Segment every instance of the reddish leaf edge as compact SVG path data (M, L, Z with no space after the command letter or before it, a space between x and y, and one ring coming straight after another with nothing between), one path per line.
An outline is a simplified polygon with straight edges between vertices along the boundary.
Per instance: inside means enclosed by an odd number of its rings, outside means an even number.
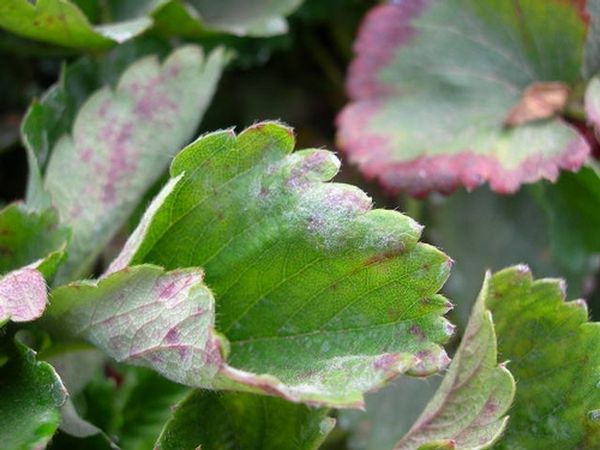
M530 156L514 169L506 169L495 156L478 154L468 150L450 155L422 156L410 161L390 163L386 156L392 152L385 138L372 134L364 134L364 125L377 108L376 101L351 103L342 110L337 119L338 132L337 146L352 164L358 165L363 175L369 180L377 180L389 196L405 192L417 198L423 198L433 192L449 195L462 186L471 191L487 182L495 193L508 195L517 192L522 184L535 182L544 179L554 182L558 179L561 170L576 171L583 165L590 153L590 146L584 137L577 131L575 139L559 154L548 158L541 153Z
M385 138L372 134L364 134L366 126L382 101L389 93L387 88L379 83L375 75L391 61L395 48L409 44L416 33L411 24L430 4L432 0L411 0L374 6L365 16L359 28L354 47L355 57L349 67L346 89L351 102L340 111L336 119L338 131L336 141L338 149L346 156L350 163L357 165L367 180L376 180L388 195L393 196L405 192L414 197L423 198L435 191L448 196L462 186L471 191L487 182L495 193L507 195L517 192L523 183L530 183L545 179L553 182L557 180L561 170L576 171L583 165L591 151L586 139L576 128L560 120L575 131L577 136L563 152L548 159L542 154L532 155L514 169L504 168L494 156L477 154L467 150L451 155L422 156L411 161L391 163L384 157L392 153ZM600 124L600 120L594 120L595 124ZM384 41L389 45L380 45Z

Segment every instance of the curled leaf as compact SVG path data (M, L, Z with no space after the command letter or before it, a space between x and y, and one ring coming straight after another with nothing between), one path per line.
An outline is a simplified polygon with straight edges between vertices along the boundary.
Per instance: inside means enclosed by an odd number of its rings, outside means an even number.
M486 306L490 293L491 276L488 272L478 299L474 306L471 316L460 345L439 389L409 432L396 444L395 449L400 450L431 448L480 449L486 448L496 441L507 425L508 418L506 414L515 393L515 381L504 365L497 363L497 345L492 316Z

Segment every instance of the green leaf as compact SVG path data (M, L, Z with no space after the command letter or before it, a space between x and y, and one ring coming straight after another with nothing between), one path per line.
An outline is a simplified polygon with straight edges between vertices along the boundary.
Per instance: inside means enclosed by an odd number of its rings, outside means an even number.
M0 326L8 321L23 322L35 320L41 316L47 304L47 293L45 277L51 277L63 259L68 234L66 230L58 226L56 211L48 210L40 214L29 211L21 204L11 204L0 211L0 275L0 310Z
M30 210L22 204L11 204L0 210L0 273L5 273L9 271L33 264L47 277L51 277L62 260L65 247L70 234L66 228L59 226L56 211L50 209L40 213Z
M166 425L156 445L157 450L185 449L200 448L207 450L227 449L236 450L313 450L319 447L335 424L335 420L327 416L327 409L311 409L303 405L293 404L280 399L243 393L199 391L194 391L182 402L176 408L172 418Z
M0 368L0 428L0 434L2 438L2 447L8 449L21 449L44 448L58 427L60 420L60 408L66 399L66 392L57 374L49 364L36 361L34 351L17 342L11 344L6 338L2 344L2 350L8 352L10 360Z
M125 41L140 34L152 25L152 19L143 17L124 22L93 26L81 10L74 4L67 0L37 0L33 2L26 0L3 0L0 4L0 26L16 34L29 38L69 47L80 48L89 50L106 48Z
M212 0L114 0L112 3L114 16L123 19L131 19L146 15L152 15L159 29L173 35L180 36L204 36L214 32L224 32L239 36L268 36L285 33L287 29L287 24L284 17L290 14L301 4L303 0L223 0L216 2Z
M156 57L147 57L131 65L121 78L115 90L106 87L96 92L84 103L75 119L71 134L62 136L51 151L44 178L44 188L50 195L64 222L72 226L73 238L69 250L69 259L59 275L61 280L75 278L82 275L129 216L142 196L166 167L174 151L186 142L195 130L212 96L225 59L222 51L218 50L205 58L199 47L187 46L173 52L161 66Z
M371 201L361 190L345 184L323 183L335 176L340 163L329 151L309 149L292 153L294 145L292 130L277 123L265 122L254 125L237 136L231 130L207 134L183 150L171 164L171 182L152 206L110 271L147 261L168 268L202 266L218 302L217 327L231 342L231 365L241 370L277 377L285 387L266 381L263 389L294 399L340 405L361 405L361 394L408 370L423 375L435 372L448 361L440 346L452 331L447 321L440 317L450 306L446 299L436 293L446 279L451 265L449 259L435 248L418 242L421 227L409 218L393 211L371 210ZM226 375L244 384L253 382L232 372Z
M169 381L155 372L136 368L125 373L124 389L120 389L116 395L125 397L118 414L122 417L118 428L112 431L119 437L118 442L122 448L130 450L142 450L154 448L154 444L158 438L165 424L169 419L175 405L185 397L188 392L189 388Z
M522 0L515 2L500 0L460 0L434 1L409 0L375 7L366 17L355 45L356 57L349 70L348 91L352 101L339 116L338 142L367 177L377 179L391 192L406 191L413 195L424 195L431 191L450 192L460 185L472 189L487 181L495 192L514 193L522 184L544 179L556 180L561 169L576 170L581 166L589 152L589 146L576 130L557 116L566 105L568 91L578 82L585 34L585 25L572 2L557 0Z
M577 261L586 259L600 251L600 235L598 231L600 227L600 178L597 167L591 163L582 168L578 173L563 173L556 184L544 186L542 190L541 201L546 210L549 220L552 238L553 252L566 261Z
M61 329L86 338L117 360L150 366L170 379L193 386L248 390L282 396L290 400L344 406L361 406L362 394L407 371L415 375L427 375L440 369L449 361L441 346L453 329L441 315L451 307L447 300L437 292L449 274L450 260L436 248L417 242L422 228L409 218L393 211L371 210L371 200L360 190L344 184L322 183L335 175L340 162L330 153L319 149L291 153L294 145L292 130L279 124L264 122L249 128L238 136L230 131L211 133L192 143L171 164L172 179L150 206L133 235L96 288L86 282L55 290L49 314ZM202 264L210 275L207 279L218 300L217 328L230 339L231 359L228 366L223 361L227 341L214 335L213 295L201 284L201 274L191 269L163 274L156 268L143 267L127 272L128 264L151 260L170 269ZM174 302L183 304L176 312L158 300L162 287L178 280ZM167 338L169 331L180 323L185 332L177 329ZM137 295L126 294L135 284Z
M485 307L492 292L490 286L492 276L488 273L459 347L440 387L410 431L396 444L395 449L402 450L429 448L446 448L435 442L447 441L449 448L466 449L477 449L486 448L496 441L505 428L508 420L506 413L510 406L515 393L515 381L504 365L497 363L497 344L491 312Z
M517 390L508 428L495 449L524 449L557 448L563 449L598 448L600 444L600 426L595 419L595 413L600 407L600 390L597 385L600 374L600 358L597 351L600 341L598 323L587 323L587 309L584 301L565 302L565 287L562 281L554 279L543 279L534 281L527 267L517 266L495 273L489 281L486 305L492 312L498 340L499 357L510 361L510 369L516 380Z
M287 29L287 24L284 18L299 6L302 0L278 0L274 1L258 0L243 1L237 0L226 0L218 2L213 2L209 0L187 0L187 12L193 17L199 18L201 22L206 28L225 31L240 36L248 35L253 36L267 36L285 33ZM178 2L170 2L171 8Z

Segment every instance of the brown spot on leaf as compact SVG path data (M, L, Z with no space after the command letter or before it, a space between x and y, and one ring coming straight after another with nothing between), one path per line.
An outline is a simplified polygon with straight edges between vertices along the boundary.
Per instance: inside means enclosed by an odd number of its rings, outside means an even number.
M366 259L363 266L368 266L377 264L385 262L385 261L393 259L403 254L406 248L403 247L398 247L394 249L380 254L374 255Z
M570 91L569 87L563 83L557 82L536 82L529 85L524 91L518 103L513 106L505 120L505 125L510 126L521 125L529 122L552 118L562 111L566 105Z

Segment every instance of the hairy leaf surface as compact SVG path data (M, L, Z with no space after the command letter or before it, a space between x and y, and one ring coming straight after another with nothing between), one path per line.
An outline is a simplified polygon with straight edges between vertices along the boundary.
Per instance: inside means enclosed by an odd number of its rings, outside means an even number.
M318 448L333 428L335 420L327 416L327 409L312 409L302 405L290 403L280 399L245 393L194 391L176 407L174 414L163 430L156 446L157 450L173 450L185 448L201 448L205 450L216 450L225 448L235 450L313 450Z
M218 299L217 327L230 341L231 356L227 365L222 362L224 340L211 335L214 318L207 312L203 330L197 319L192 319L202 337L197 343L199 355L191 365L151 359L146 352L129 350L153 344L144 340L148 332L163 336L168 330L164 316L160 322L145 321L132 328L131 317L108 327L98 322L98 332L88 329L89 299L78 309L72 287L57 291L53 305L64 304L56 317L71 316L76 331L118 359L148 365L174 380L196 386L250 390L318 404L361 406L363 393L406 371L416 375L426 375L440 369L449 361L441 346L453 329L442 316L451 305L437 292L447 277L451 261L436 248L417 242L422 228L409 218L393 211L371 210L371 201L362 191L347 185L324 182L336 174L339 162L331 153L321 150L306 150L292 153L294 142L292 130L277 123L259 123L237 136L231 131L211 133L193 143L180 153L171 166L172 179L151 205L119 257L113 263L98 290L85 291L99 299L95 304L111 304L106 289L114 283L115 293L132 290L121 269L140 262L151 262L168 268L204 266L208 284ZM164 305L149 296L124 301L123 308L129 308L134 301L151 302L159 312ZM203 311L211 311L211 297L205 297ZM121 346L111 334L128 335ZM185 310L179 310L179 320L187 320Z
M352 102L339 115L339 143L368 178L377 178L390 192L407 191L414 195L424 195L431 191L452 192L459 184L471 189L487 181L493 190L502 193L515 192L521 184L545 178L555 181L561 168L571 170L579 168L589 152L589 146L576 130L556 116L565 105L568 88L578 82L585 26L573 3L559 0L523 0L516 2L501 0L407 0L375 7L366 17L355 45L356 57L351 66L347 86Z
M69 47L81 48L90 50L106 48L125 41L140 34L152 25L152 20L147 17L140 17L128 21L103 25L93 26L79 7L68 0L37 0L33 2L26 0L3 0L0 4L0 26L14 33L29 38Z
M447 441L453 449L480 449L489 447L499 436L506 426L508 419L506 413L512 402L515 391L515 381L503 364L497 364L497 345L491 313L486 307L490 292L491 275L488 273L457 352L441 385L435 395L411 429L393 448L400 450L421 449L425 444L434 445L438 441Z
M449 308L448 301L436 293L447 277L450 266L448 258L434 248L418 242L421 226L397 212L371 209L371 201L361 190L344 184L326 183L338 171L339 161L328 151L310 149L293 153L294 142L292 130L277 123L265 122L252 126L237 136L230 130L205 135L182 151L171 165L172 182L156 212L143 221L113 268L130 263L150 262L170 268L201 265L206 271L206 280L218 302L217 327L231 342L230 365L254 373L275 375L286 386L282 394L291 398L347 404L360 404L361 393L412 367L415 356L420 362L410 370L421 375L437 371L448 359L437 343L444 341L452 330L440 316Z
M140 198L166 167L175 150L185 143L196 128L212 96L224 62L223 52L217 50L205 59L199 47L186 46L172 53L161 66L155 56L142 59L133 64L122 76L115 90L106 87L93 94L83 105L74 121L72 132L60 138L51 153L44 178L44 189L49 193L63 220L73 228L73 238L69 250L69 258L61 273L61 279L69 279L81 274L98 254L132 212Z

